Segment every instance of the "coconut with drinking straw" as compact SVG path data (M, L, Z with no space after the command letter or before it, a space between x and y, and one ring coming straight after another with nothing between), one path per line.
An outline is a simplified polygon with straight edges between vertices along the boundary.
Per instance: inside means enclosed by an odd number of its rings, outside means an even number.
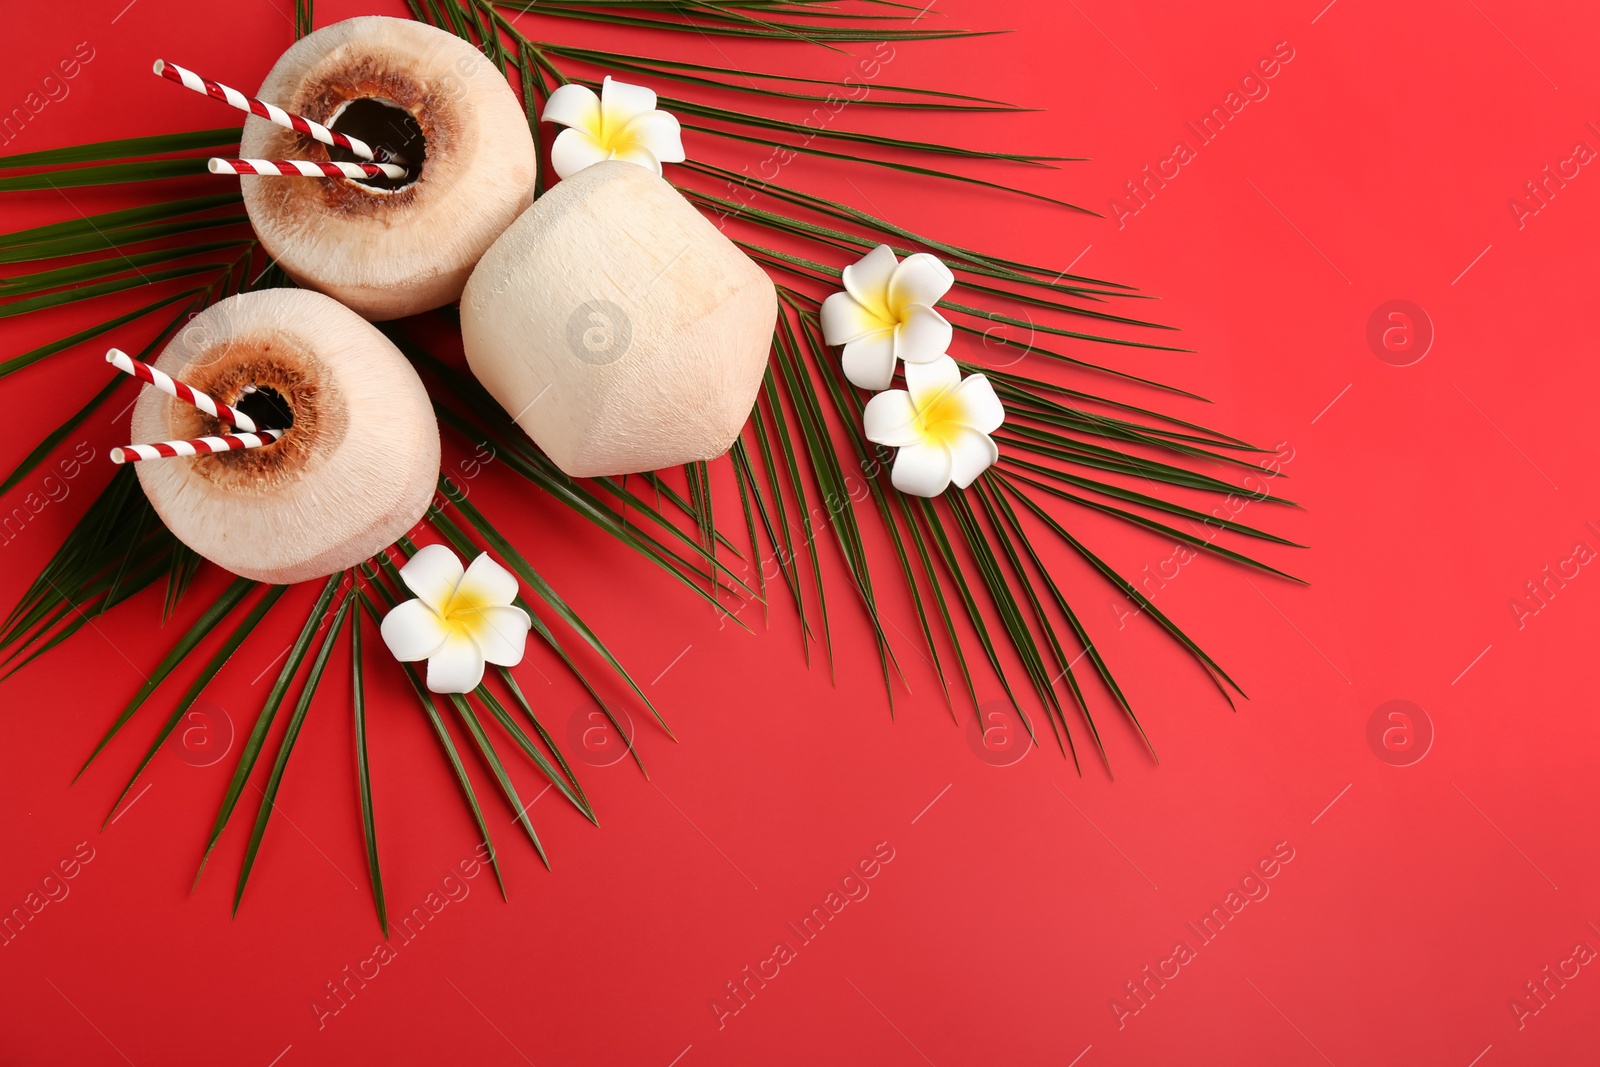
M155 62L156 74L248 113L237 158L211 158L211 173L239 176L246 210L263 248L297 284L330 295L370 321L400 318L451 303L460 296L473 265L533 200L538 154L519 101L504 76L475 49L454 35L410 20L367 15L339 22L305 36L281 55L255 98L165 60Z
M259 96L336 131L382 146L406 160L406 177L361 179L240 178L247 213L264 248L297 283L334 297L365 318L380 321L408 316L456 301L478 259L533 200L537 163L536 148L522 108L504 76L473 47L452 34L413 21L365 15L330 25L303 37L280 57L262 84ZM239 155L248 159L319 159L356 162L350 151L252 114L244 126Z
M262 289L230 297L204 310L165 347L154 369L206 397L282 434L257 446L135 464L140 483L158 515L175 535L198 554L243 577L278 585L307 580L350 567L391 546L420 520L432 499L439 471L440 445L437 423L425 388L407 359L375 327L329 297L304 289ZM169 444L223 436L217 418L173 392L152 388L141 393L132 416L133 438Z

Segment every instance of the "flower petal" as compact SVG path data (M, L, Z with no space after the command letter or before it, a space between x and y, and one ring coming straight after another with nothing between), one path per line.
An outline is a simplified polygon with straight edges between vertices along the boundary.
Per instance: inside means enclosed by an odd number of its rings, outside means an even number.
M917 413L909 393L901 390L887 390L876 394L868 400L863 413L863 426L865 435L870 441L892 447L907 446L917 443L921 436L915 425Z
M895 270L888 284L888 302L892 311L899 311L911 304L923 304L931 307L948 292L954 283L954 276L947 266L937 257L927 253L916 253L906 258Z
M400 662L412 662L428 658L444 644L450 633L438 614L421 599L412 599L403 602L386 614L380 626L380 633L391 654Z
M469 627L486 662L504 666L513 666L520 662L524 652L531 621L529 614L519 606L486 608L474 614L462 617Z
M937 312L924 304L910 304L901 309L901 323L896 332L896 356L908 363L923 363L936 360L947 353L953 339L953 326Z
M511 605L518 594L517 578L486 553L480 553L466 569L446 610L441 613L447 616L480 611L487 608Z
M896 456L891 477L892 484L903 493L923 497L934 497L946 490L951 478L951 455L941 443L927 442L901 448Z
M893 331L885 330L855 340L845 345L842 355L842 366L846 377L855 386L873 391L886 389L892 383L895 367Z
M648 150L659 162L683 162L686 158L682 143L681 125L675 116L665 111L655 110L634 118L622 130L622 139Z
M606 75L602 85L601 102L601 112L604 129L608 134L620 130L631 121L657 109L657 95L654 90L645 87L619 81Z
M957 387L961 380L960 370L953 358L945 356L931 362L919 363L908 363L905 367L905 377L909 395L919 412L924 411L946 392Z
M895 323L880 317L848 292L832 294L824 300L821 309L821 322L825 341L831 345L847 344L869 334L892 329Z
M963 425L982 434L991 434L1004 423L1005 410L991 383L984 374L973 374L964 379L957 388L963 416Z
M859 261L842 269L842 279L846 290L880 319L889 322L896 321L890 311L888 297L890 281L897 266L897 260L891 248L886 245L878 245Z
M663 172L660 160L644 146L636 143L627 143L611 151L610 158L630 162L650 170L659 177Z
M463 568L460 560L450 548L440 543L422 547L400 570L400 575L407 587L429 607L442 615L463 576Z
M965 489L985 470L998 459L998 448L992 439L985 434L971 429L961 428L946 438L946 445L950 458L950 479L958 488Z
M572 129L560 131L550 146L550 164L558 175L564 178L570 178L585 167L591 167L598 163L602 163L611 158L611 152L601 146L586 130Z
M549 121L586 131L593 135L598 134L600 127L601 99L588 87L573 82L558 87L550 94L541 117L542 121Z
M476 688L482 680L485 661L477 643L460 628L452 632L444 644L428 658L427 688L434 693L467 693Z

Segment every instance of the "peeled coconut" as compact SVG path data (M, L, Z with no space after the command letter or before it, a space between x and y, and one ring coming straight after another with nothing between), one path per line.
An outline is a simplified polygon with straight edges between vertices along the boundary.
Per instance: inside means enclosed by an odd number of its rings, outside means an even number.
M466 357L476 377L552 460L571 477L606 476L657 469L720 456L731 446L749 415L765 370L777 311L775 288L767 275L659 176L632 162L607 160L565 179L528 209L489 249L471 276L462 299L461 318Z
M282 55L261 86L259 98L400 155L410 164L410 176L400 180L246 176L239 179L248 214L264 247L297 283L333 296L369 320L394 319L455 301L479 257L533 200L538 157L527 119L505 77L478 51L457 36L412 20L370 16L342 21L307 35ZM357 161L353 154L251 115L242 131L241 154L247 158Z
M300 289L270 289L233 296L203 311L169 343L155 364L159 369L222 402L239 408L262 428L288 431L278 442L255 449L138 462L136 475L156 512L179 540L207 559L240 576L274 584L299 582L351 567L388 547L411 529L428 508L440 470L440 443L437 423L423 383L398 349L377 329L329 297ZM229 433L218 420L152 387L145 387L134 408L131 432L136 443Z

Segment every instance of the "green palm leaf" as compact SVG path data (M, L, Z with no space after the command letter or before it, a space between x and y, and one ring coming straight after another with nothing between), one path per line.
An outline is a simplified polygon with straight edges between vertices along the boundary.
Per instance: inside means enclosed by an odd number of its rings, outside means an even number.
M256 821L247 845L235 891L233 910L236 914L271 814L276 808L276 799L290 755L304 724L311 702L349 612L352 594L346 593L314 660L280 742L278 752L264 789ZM338 579L354 575L331 576L329 588L335 588Z
M363 611L359 608L351 623L351 656L353 676L353 700L354 734L357 758L358 786L363 836L377 917L384 936L388 936L387 914L378 852L369 757L361 629Z
M781 312L761 393L723 479L709 463L634 479L569 479L517 428L475 379L418 345L403 323L383 328L425 376L441 423L472 444L493 447L497 466L617 539L736 624L752 598L770 612L767 565L795 612L806 658L819 637L832 669L835 653L824 573L841 567L851 602L870 626L890 709L902 650L879 604L903 588L917 617L914 641L951 701L952 673L976 704L981 664L1035 730L1024 704L1042 708L1061 747L1078 763L1074 730L1083 729L1109 769L1108 749L1083 681L1095 678L1149 748L1130 703L1055 575L1051 543L1131 601L1198 662L1225 696L1240 689L1213 659L1073 531L1063 510L1083 509L1145 534L1290 580L1292 575L1252 553L1297 546L1288 538L1190 506L1186 494L1229 495L1268 451L1170 412L1133 403L1107 389L1157 389L1173 404L1204 398L1117 365L1128 348L1184 353L1157 340L1170 330L1118 302L1150 298L1123 283L1053 271L989 249L964 248L792 186L693 160L675 171L681 192L780 281ZM700 134L965 186L1002 190L1082 213L1068 202L962 172L965 163L1041 167L1069 159L899 138L732 109L702 93L735 92L787 103L829 103L850 86L777 64L810 49L974 36L925 23L913 4L802 0L409 0L416 16L472 42L518 85L532 128L550 88L605 70L676 87L660 99ZM0 158L0 191L123 186L142 203L0 235L0 263L28 265L0 282L0 319L106 301L148 286L148 304L92 314L97 325L0 361L0 379L96 340L119 344L150 315L172 307L140 355L148 359L189 314L233 292L292 283L252 240L229 230L245 221L237 189L199 191L204 155L238 142L237 127L109 141ZM839 269L877 245L942 256L956 274L957 290L942 304L957 332L1034 358L997 371L964 361L965 373L988 373L1008 410L1000 464L967 490L934 502L904 497L890 483L888 456L861 432L864 396L847 382L821 333L817 307L839 284ZM117 472L0 626L0 649L14 671L164 578L163 616L174 614L203 564L162 526L127 470ZM225 831L291 687L305 675L268 775L234 893L236 909L256 860L295 741L308 721L341 627L351 625L359 816L379 927L388 930L373 808L361 619L403 595L388 553L355 574L328 578L242 748L199 868ZM573 652L596 657L666 729L641 688L527 556L446 477L428 526L459 552L493 551L527 587L535 637L619 723ZM455 719L543 862L549 861L498 745L509 743L590 821L598 820L574 773L509 669L450 701ZM239 579L203 610L174 643L89 756L91 761L217 629L226 633L199 674L168 709L129 786L233 654L283 604L284 589L266 586L239 622L228 623L258 584ZM744 38L774 56L775 68L753 71L530 37L575 21L660 33L672 54L671 35ZM444 708L410 664L401 668L433 730L506 892L485 819ZM875 83L864 108L913 108L959 116L1017 107L933 88ZM11 492L117 391L119 377L83 391L82 406L26 455L0 486ZM296 0L296 37L313 27L311 0ZM737 511L715 499L729 478L740 499ZM563 646L557 628L572 630L588 652ZM998 327L1029 335L1029 342L988 335ZM155 184L194 175L197 188Z
M344 575L336 572L328 577L295 642L291 645L277 679L272 687L245 743L215 820L196 875L197 883L211 854L232 816L278 712L323 622ZM320 669L315 672L320 677Z

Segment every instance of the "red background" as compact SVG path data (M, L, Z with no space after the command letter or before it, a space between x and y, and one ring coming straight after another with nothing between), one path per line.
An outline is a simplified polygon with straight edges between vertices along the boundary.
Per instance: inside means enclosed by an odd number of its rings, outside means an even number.
M151 786L103 834L97 828L156 724L149 711L70 789L81 760L172 639L153 630L154 590L0 687L0 909L16 907L83 840L95 856L0 956L0 1063L307 1063L902 1064L1570 1064L1593 1052L1600 974L1585 966L1520 1023L1510 1001L1584 943L1600 948L1592 663L1600 585L1587 566L1522 625L1507 603L1582 542L1600 548L1600 479L1594 463L1593 268L1600 181L1587 166L1520 227L1507 201L1582 141L1600 148L1592 7L1479 0L1190 4L939 1L928 19L1014 34L900 47L885 79L993 95L1045 110L985 119L906 121L910 134L1093 158L1056 172L980 171L1101 210L1282 41L1295 56L1231 125L1125 224L802 158L784 180L872 207L915 229L1142 286L1197 355L1118 354L1120 364L1206 393L1214 406L1160 403L1252 440L1294 449L1282 490L1306 506L1246 516L1313 547L1270 557L1312 582L1302 589L1206 559L1189 564L1157 597L1252 695L1231 712L1188 659L1139 619L1119 629L1113 593L1081 581L1086 613L1162 756L1157 766L1124 724L1105 719L1115 778L1044 747L1003 768L979 760L907 643L900 652L916 694L888 714L864 622L837 609L838 676L805 663L786 607L752 635L721 623L637 558L542 503L514 525L523 544L645 683L679 737L641 727L648 780L628 763L581 769L603 828L548 796L532 810L555 867L545 872L482 782L511 890L504 904L484 873L320 1030L312 1002L378 943L359 835L346 689L329 685L297 749L241 913L228 917L245 827L232 826L195 893L189 882L233 760L197 769L164 752L145 775ZM228 123L217 106L149 76L158 54L252 88L292 37L287 0L220 6L183 0L96 0L15 10L0 103L7 110L81 40L96 56L5 152ZM372 701L378 827L392 912L420 905L476 838L431 736L396 675L378 670ZM0 467L8 468L87 396L93 344L5 382ZM710 1004L882 841L894 852L869 889L721 1027ZM0 554L0 600L17 597L108 474L97 462ZM236 656L209 696L247 725L294 622L286 614ZM1425 308L1437 336L1421 362L1397 368L1368 348L1368 316L1397 297ZM1401 768L1379 758L1366 731L1379 705L1398 698L1422 707L1436 735L1424 759ZM680 39L682 55L838 75L853 61L815 48ZM1210 945L1188 929L1282 841L1294 856ZM1181 939L1196 955L1134 1015L1109 1006ZM1115 526L1094 526L1094 545L1130 571L1166 559L1171 547ZM86 324L71 310L4 321L6 356ZM544 662L522 676L559 733L583 702ZM7 195L5 230L74 216L54 193ZM688 149L739 167L765 152L690 138ZM99 452L126 439L108 410L80 435ZM317 24L400 4L321 2ZM534 33L604 43L606 31L539 23ZM71 197L84 212L128 205L138 193ZM486 478L481 492L512 502L515 481ZM889 133L893 115L840 120Z

